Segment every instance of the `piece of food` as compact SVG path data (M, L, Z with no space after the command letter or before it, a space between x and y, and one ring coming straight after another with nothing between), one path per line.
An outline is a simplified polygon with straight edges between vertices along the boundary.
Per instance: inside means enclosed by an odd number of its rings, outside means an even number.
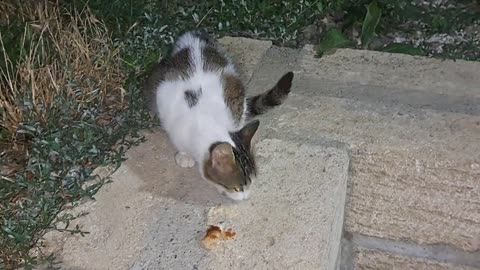
M232 228L230 228L226 230L224 236L224 240L228 240L233 238L236 234L235 230L234 232Z
M232 228L228 228L227 230L221 230L223 229L218 226L212 225L211 224L207 230L206 234L202 240L202 243L205 248L209 250L213 249L220 241L230 240L231 239L236 235L235 230L234 232Z

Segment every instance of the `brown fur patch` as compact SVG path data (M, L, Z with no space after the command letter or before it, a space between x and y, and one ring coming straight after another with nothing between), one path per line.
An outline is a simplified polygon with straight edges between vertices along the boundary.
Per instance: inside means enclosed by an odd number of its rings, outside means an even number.
M169 69L166 75L165 80L175 80L181 78L188 78L192 71L193 67L190 61L191 54L189 48L184 48L171 57L169 61Z
M204 67L203 65L204 70L209 71L215 71L220 70L227 66L228 64L228 60L220 53L214 48L212 47L204 47L203 50L202 54L204 59Z
M168 80L175 80L181 78L188 78L192 70L192 66L190 60L190 49L186 48L181 50L172 56L171 57L162 59L160 62L153 67L148 78L146 79L143 90L145 99L148 104L150 110L155 111L156 107L156 103L155 96L157 86L163 81Z
M147 103L148 107L151 111L155 111L156 105L155 96L156 88L161 81L165 80L165 75L168 70L167 64L167 59L162 59L159 63L155 64L145 82L143 89L144 97Z
M228 74L223 74L224 92L224 96L227 107L230 109L233 117L236 122L239 123L242 117L244 110L244 106L245 88L241 80L237 76Z

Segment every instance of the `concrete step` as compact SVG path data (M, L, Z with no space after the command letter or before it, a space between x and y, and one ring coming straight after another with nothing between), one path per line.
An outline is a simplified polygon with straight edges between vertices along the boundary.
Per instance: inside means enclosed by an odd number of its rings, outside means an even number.
M385 240L413 243L422 247L445 251L445 260L431 255L433 251L416 254L417 258L439 260L472 267L480 267L480 89L479 63L460 61L442 61L402 55L394 55L366 51L340 50L335 54L316 60L312 47L307 46L301 51L272 47L250 82L254 92L259 92L268 86L268 79L289 65L297 71L291 96L284 105L261 117L267 136L279 136L291 138L304 138L347 146L351 154L349 188L346 207L345 229L348 233L371 237L377 240L377 249L389 252L396 250ZM346 269L353 268L357 263L355 259L359 253L345 254L354 258ZM287 55L293 56L294 62Z
M149 157L139 160L136 154L135 167L131 167L134 159L130 159L125 164L130 171L135 171L138 178L146 184L141 190L150 192L156 200L156 207L150 210L152 215L148 226L150 231L143 236L144 246L131 269L333 269L339 252L347 176L348 156L346 152L333 147L325 147L285 140L267 139L258 142L258 161L260 165L260 173L251 197L248 201L241 203L233 203L227 200L223 200L192 170L186 175L174 175L175 167L173 159L167 156L162 162L152 163ZM222 244L210 251L203 249L200 243L208 226L217 224L233 228L236 233L234 240ZM157 144L157 150L162 153L174 154L173 149L159 149ZM161 169L166 179L155 177ZM139 146L135 152L144 152L144 146Z

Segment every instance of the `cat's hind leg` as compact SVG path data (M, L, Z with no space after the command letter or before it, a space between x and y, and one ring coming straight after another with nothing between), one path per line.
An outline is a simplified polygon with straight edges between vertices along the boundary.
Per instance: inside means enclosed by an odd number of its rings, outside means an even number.
M187 154L183 152L177 152L175 156L175 160L177 165L183 168L192 168L195 164L195 160Z

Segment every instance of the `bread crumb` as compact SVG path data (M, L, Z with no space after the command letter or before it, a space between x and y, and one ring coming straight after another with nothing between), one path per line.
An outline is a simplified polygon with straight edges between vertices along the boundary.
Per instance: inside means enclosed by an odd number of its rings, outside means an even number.
M232 228L230 228L226 230L225 233L224 239L227 240L232 239L236 234L235 230L234 232Z
M212 225L211 224L207 230L206 234L202 240L202 243L205 249L211 250L221 241L229 240L233 238L236 234L236 232L231 228L226 229L228 230L223 230L218 226Z

